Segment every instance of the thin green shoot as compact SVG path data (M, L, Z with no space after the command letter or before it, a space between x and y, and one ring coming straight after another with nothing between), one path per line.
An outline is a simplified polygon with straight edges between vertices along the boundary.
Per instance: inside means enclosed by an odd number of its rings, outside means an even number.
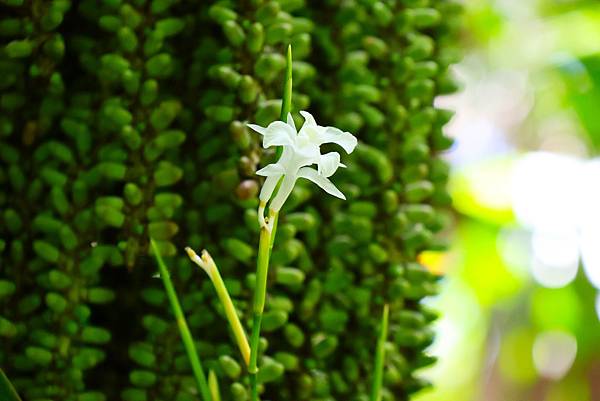
M199 390L202 396L202 401L213 401L210 393L205 374L194 343L193 338L189 329L178 299L176 292L170 277L169 271L164 263L159 250L154 240L150 239L151 246L158 265L160 274L173 312L175 316L182 340Z

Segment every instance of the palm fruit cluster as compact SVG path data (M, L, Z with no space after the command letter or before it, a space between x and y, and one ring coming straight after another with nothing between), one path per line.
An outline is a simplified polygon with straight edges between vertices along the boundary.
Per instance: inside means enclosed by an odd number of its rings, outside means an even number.
M286 45L291 44L294 52L292 109L298 127L302 122L297 110L310 110L320 123L350 131L360 139L355 153L344 161L348 168L333 179L349 200L337 201L300 181L282 212L271 263L259 375L264 400L368 400L379 317L384 303L390 303L390 330L384 376L383 400L404 400L426 385L415 372L435 361L424 350L434 339L430 324L437 316L419 302L435 292L438 279L417 261L422 251L443 248L434 235L443 228L449 199L445 187L448 169L439 154L452 144L441 132L451 113L433 107L434 96L455 90L447 66L457 61L456 36L461 8L452 0L354 0L344 1L264 0L193 2L174 0L31 0L0 0L0 315L0 364L26 401L199 400L191 370L148 247L148 237L154 237L167 261L205 367L216 372L223 400L249 400L247 375L210 281L186 259L182 247L207 248L214 257L244 323L249 331L258 233L256 206L261 180L253 173L276 158L274 150L262 150L259 137L244 126L248 121L265 126L279 117Z

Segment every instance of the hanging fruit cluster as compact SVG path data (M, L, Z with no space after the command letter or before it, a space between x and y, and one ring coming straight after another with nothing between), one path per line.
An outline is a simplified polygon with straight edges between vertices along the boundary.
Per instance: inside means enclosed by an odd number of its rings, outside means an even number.
M436 291L437 278L416 260L421 251L442 248L435 235L443 228L449 199L445 187L449 169L438 155L452 144L441 130L452 114L433 107L433 97L456 90L447 68L457 60L456 36L461 9L454 0L352 0L346 1L262 0L198 2L171 0L0 0L0 363L26 401L198 400L194 379L153 262L148 256L148 238L153 237L168 260L186 316L206 366L217 373L223 400L249 400L243 367L210 281L188 261L182 247L207 248L215 258L244 323L249 327L258 230L256 208L260 184L254 171L274 160L275 153L261 149L259 138L244 125L250 121L264 126L279 117L286 45L294 50L292 111L298 127L302 122L298 110L310 110L320 121L354 133L360 145L334 180L349 202L322 196L318 189L298 184L282 212L273 256L262 342L264 351L259 377L266 400L367 400L381 306L390 303L390 332L384 378L383 400L404 400L425 385L414 372L435 361L423 351L433 340L431 323L437 316L419 302Z

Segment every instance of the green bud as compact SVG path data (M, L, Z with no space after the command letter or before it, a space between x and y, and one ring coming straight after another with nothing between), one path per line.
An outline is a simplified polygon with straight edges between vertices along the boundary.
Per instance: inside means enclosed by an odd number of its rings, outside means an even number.
M129 111L122 107L116 106L105 106L103 112L107 119L119 128L127 125L131 123L133 119L132 115Z
M265 37L266 39L266 43L270 45L274 45L278 43L285 43L289 42L289 38L291 35L293 30L293 26L288 22L277 22L279 23L272 24L268 26Z
M81 340L84 342L96 344L102 344L106 343L110 341L111 335L109 331L103 328L90 326L83 327L81 334Z
M86 393L81 393L77 395L77 401L106 401L106 398L104 394L99 392L84 392Z
M382 151L376 148L361 143L361 146L356 148L356 154L360 161L368 165L377 176L381 182L387 182L393 178L394 170L392 163Z
M161 161L158 165L154 173L153 178L155 182L156 186L169 186L174 184L182 178L183 174L183 170L167 161Z
M98 21L99 25L102 29L107 31L110 32L115 32L120 28L122 23L120 18L118 16L110 15L105 15L100 17Z
M388 252L382 247L378 244L374 243L370 243L368 247L368 251L370 259L377 264L382 264L388 261Z
M60 253L58 249L49 243L45 241L41 240L36 240L33 244L33 248L35 253L41 258L47 262L52 263L56 263L60 257Z
M241 262L245 263L249 263L251 261L254 254L254 248L248 244L236 238L225 238L221 243L222 247L233 257Z
M23 315L27 315L35 311L41 304L41 297L37 294L31 294L20 299L17 308L19 314Z
M143 195L140 189L136 184L129 182L124 187L124 196L128 203L134 206L139 205L143 199Z
M434 188L433 183L426 181L421 181L419 182L411 183L406 186L405 191L405 196L407 201L413 203L421 202L429 197L433 194Z
M363 46L370 56L376 59L381 59L386 56L387 52L388 52L388 48L386 44L383 40L378 38L374 36L365 36L362 42Z
M228 40L233 46L238 47L244 43L245 39L245 35L244 31L241 26L237 24L234 20L227 20L223 25L223 30L225 35Z
M16 289L16 285L12 282L5 280L0 280L0 299L6 298L10 296L14 293Z
M60 239L62 244L65 249L70 250L75 249L78 244L78 238L74 231L67 225L63 225L59 232Z
M263 47L264 41L264 30L263 25L259 22L254 22L250 27L248 32L247 47L249 52L253 53L257 53L261 51Z
M277 352L274 356L275 360L282 364L286 371L293 371L298 370L300 363L298 356L291 353L285 352Z
M125 401L147 401L148 399L146 390L142 389L134 388L127 388L121 392L121 398Z
M156 358L151 346L147 344L142 343L138 343L130 346L128 351L130 358L138 364L144 367L151 368L155 366L156 362Z
M262 323L262 330L266 332L271 332L276 330L283 326L287 322L288 318L288 314L281 310L272 310L264 313Z
M150 8L153 14L160 14L166 11L173 5L176 3L176 0L152 0L151 4L151 8Z
M56 290L60 290L64 289L68 287L72 284L72 279L65 273L61 271L53 269L48 274L48 281L51 287Z
M103 68L115 79L121 76L130 66L129 62L125 58L118 54L113 53L109 53L102 56L100 60Z
M412 17L413 25L417 28L428 28L437 25L441 22L442 18L441 13L437 10L433 8L416 8L410 10Z
M257 383L265 383L275 381L280 378L283 374L285 369L283 365L275 360L266 356L263 358L263 362L257 375Z
M228 106L209 106L205 108L205 112L206 116L215 121L225 123L230 121L234 118L235 112L235 108Z
M411 34L408 38L410 43L406 50L406 55L416 61L419 61L425 59L430 58L434 52L435 46L433 39L425 35L415 34Z
M22 226L22 222L21 218L14 209L6 209L3 214L4 225L8 228L11 233L17 233L21 230Z
M284 335L289 344L294 348L298 348L302 346L304 342L305 338L304 334L300 328L292 323L289 323L284 326Z
M17 333L17 329L15 325L13 323L6 319L1 316L0 317L0 337L14 337Z
M0 21L0 36L6 37L15 36L19 35L22 31L22 24L20 19L16 18L5 18Z
M238 382L233 382L230 388L231 393L233 397L233 401L247 401L249 397L245 386L242 384Z
M8 43L5 47L5 51L7 56L11 58L19 58L28 57L32 52L34 46L32 42L27 39L22 40L15 40Z
M45 301L47 306L55 312L60 314L65 310L68 304L67 300L63 297L57 293L50 292L46 294Z
M140 135L134 128L129 125L125 125L121 130L121 136L128 147L133 150L137 150L141 144L142 140Z
M25 355L31 360L38 365L47 366L51 363L52 359L52 353L44 348L30 346L25 349Z
M49 39L44 43L43 47L44 53L54 60L59 61L63 58L65 51L65 44L62 35L56 34ZM52 80L56 80L58 76L60 79L60 74L56 72L52 74ZM59 86L64 86L61 81ZM59 92L62 93L62 90Z
M138 45L138 40L136 35L132 29L128 27L121 27L118 31L117 35L119 40L120 48L124 51L128 53L132 53L137 49Z
M278 53L262 53L259 57L255 64L254 69L256 76L268 82L269 82L280 76L284 69L286 65L286 61L284 56Z
M185 23L182 19L178 18L166 18L156 22L155 30L158 35L163 37L167 37L175 35L182 31L185 27Z
M240 376L242 370L240 365L234 359L227 355L223 355L219 357L219 363L223 371L231 378L235 380Z
M149 223L148 227L148 231L149 235L152 239L159 240L167 240L171 238L176 235L179 230L178 226L175 222L169 221L161 221L159 222L155 222Z
M253 80L251 76L245 74L240 80L238 94L239 92L240 100L244 103L251 103L255 101L260 92L260 88L257 83Z
M388 26L392 21L394 16L392 12L386 4L378 0L372 7L373 13L376 19L376 23L381 26Z
M140 101L142 105L147 106L151 104L156 100L158 92L158 84L156 80L152 79L147 79L143 84L140 93Z
M95 348L84 347L78 349L78 352L73 356L72 363L75 368L85 370L92 368L104 360L105 356L104 352L100 350Z
M140 73L135 71L130 70L126 70L121 77L123 86L127 93L131 95L135 95L138 91L140 84Z
M111 302L115 298L115 294L113 290L106 288L97 287L88 289L87 294L87 299L90 303L95 304L103 304Z
M278 267L276 274L276 282L283 285L292 287L301 285L304 281L305 277L305 273L299 269L288 267Z
M177 116L181 110L181 104L177 101L172 100L161 102L157 108L153 110L150 117L150 121L153 127L157 130L163 130L167 128L173 121Z
M160 53L150 58L146 63L146 70L149 76L153 78L157 77L158 78L165 77L169 76L172 72L173 68L173 64L172 57L167 53Z
M114 208L106 206L96 205L95 210L97 216L106 224L110 226L118 228L122 226L125 220L125 215L118 210Z
M40 345L47 349L51 349L57 346L58 342L57 336L47 331L43 330L33 330L30 334L31 338L35 343Z
M167 322L160 318L152 315L144 315L142 322L143 326L150 332L156 335L160 335L164 333L168 329L169 325Z
M214 20L220 24L223 24L231 20L235 20L237 17L237 13L229 8L219 4L215 4L210 7L208 12L210 17Z
M154 385L157 379L156 374L150 371L139 370L135 370L130 373L129 378L131 383L136 386L141 387L150 387Z

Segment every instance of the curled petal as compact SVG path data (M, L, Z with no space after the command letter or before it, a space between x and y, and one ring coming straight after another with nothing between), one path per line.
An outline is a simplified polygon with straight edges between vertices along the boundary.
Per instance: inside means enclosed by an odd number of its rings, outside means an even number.
M286 172L284 168L281 164L277 163L273 163L268 165L261 169L256 172L257 175L268 177L271 176L275 176L282 175Z
M341 199L346 199L343 193L337 189L333 183L327 178L321 175L315 170L311 168L307 167L302 167L298 173L298 177L305 178L315 183L316 184L328 193Z
M266 131L266 128L255 124L247 124L247 126L258 133L262 135L265 135Z
M355 136L348 132L341 131L340 129L333 127L325 127L327 128L320 133L320 141L319 145L325 143L334 143L340 145L347 153L351 153L357 145L357 140Z
M296 135L296 130L288 124L281 121L276 121L268 125L264 133L263 142L263 147L266 148L273 146L293 146L295 141Z
M332 176L341 164L340 161L340 157L339 153L335 152L331 152L324 155L320 156L318 163L318 173L324 177L328 177Z
M315 120L311 113L310 113L306 111L300 111L300 113L305 120L304 125L315 126L317 125Z

